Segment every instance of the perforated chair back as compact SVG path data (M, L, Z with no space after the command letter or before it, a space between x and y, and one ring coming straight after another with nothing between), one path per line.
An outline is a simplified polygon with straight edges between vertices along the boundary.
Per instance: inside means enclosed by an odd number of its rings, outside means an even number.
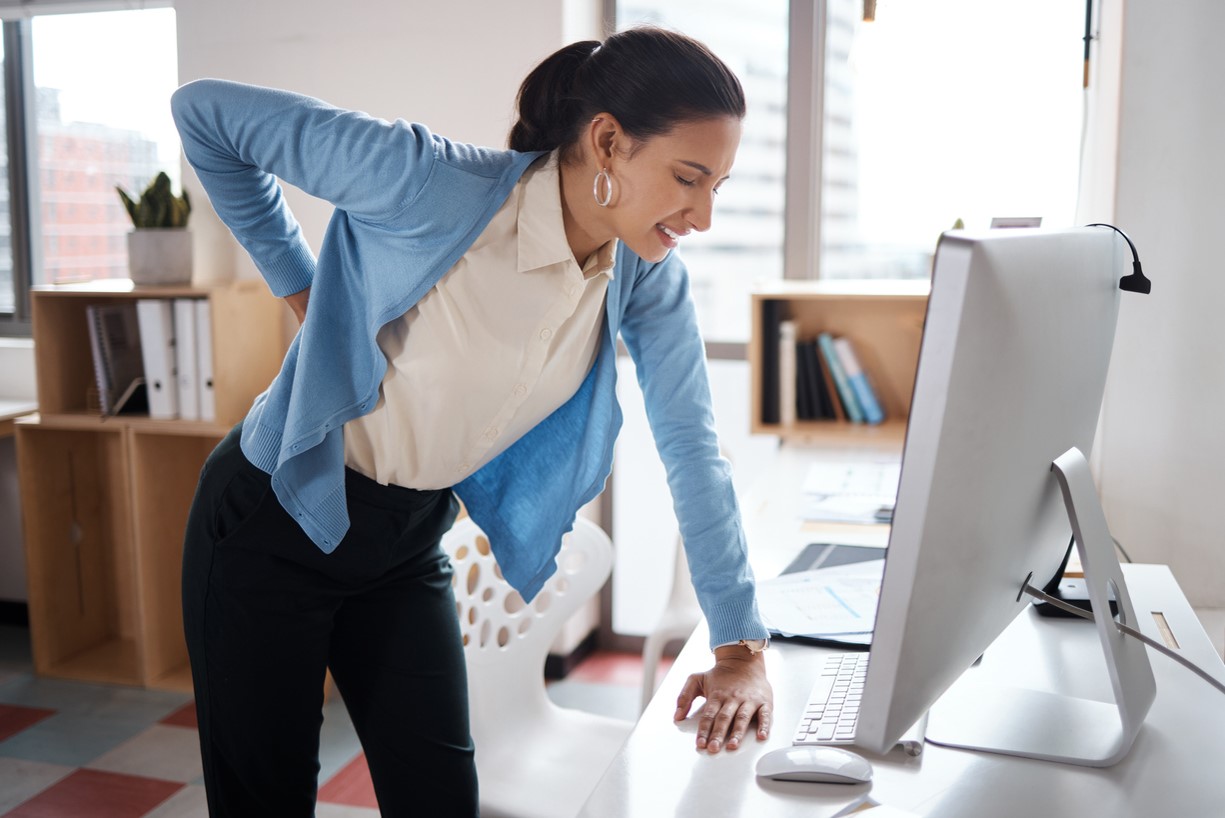
M455 568L453 582L468 671L469 705L480 787L482 817L519 816L526 818L575 815L632 728L632 723L556 706L547 696L543 669L551 645L569 618L603 586L611 571L614 556L610 539L595 523L580 517L563 541L556 572L529 605L503 578L486 536L470 518L458 521L441 543Z

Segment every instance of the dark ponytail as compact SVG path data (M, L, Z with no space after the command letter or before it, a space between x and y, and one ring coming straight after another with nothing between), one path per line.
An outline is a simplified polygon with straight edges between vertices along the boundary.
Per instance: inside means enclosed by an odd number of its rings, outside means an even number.
M745 102L742 87L733 72L703 44L683 34L652 26L641 26L612 35L605 42L583 41L566 46L545 59L525 78L518 93L518 119L509 133L509 148L519 151L562 149L563 158L568 158L584 124L602 110L614 115L629 136L640 141L665 133L683 122L726 116L744 118Z

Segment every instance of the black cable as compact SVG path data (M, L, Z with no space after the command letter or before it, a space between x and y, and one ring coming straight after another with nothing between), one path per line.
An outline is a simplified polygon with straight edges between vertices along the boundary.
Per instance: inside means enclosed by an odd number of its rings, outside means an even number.
M1132 563L1133 561L1131 557L1118 540L1111 535L1111 538L1115 546L1122 555L1127 563Z
M1129 236L1122 230L1112 225L1103 223L1094 223L1085 226L1092 227L1098 226L1110 228L1122 236L1130 248L1133 258L1133 272L1129 275L1122 277L1119 282L1120 289L1126 291L1147 294L1151 293L1151 282L1144 276L1135 246Z

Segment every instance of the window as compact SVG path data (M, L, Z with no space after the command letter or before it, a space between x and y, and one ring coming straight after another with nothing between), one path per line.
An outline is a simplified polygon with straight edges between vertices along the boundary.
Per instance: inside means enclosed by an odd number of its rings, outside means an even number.
M1084 5L1063 0L1033 0L984 3L979 0L878 0L874 22L862 21L862 0L826 0L820 248L815 271L826 278L915 278L928 276L937 237L959 219L969 228L988 228L993 217L1042 217L1045 225L1069 226L1075 216L1081 131Z
M863 0L617 0L616 27L647 21L676 28L707 42L740 76L750 103L741 148L731 177L718 201L711 233L686 239L681 251L689 267L702 329L708 341L733 343L722 348L740 357L749 334L748 295L756 282L783 277L912 278L929 276L932 253L940 233L961 219L967 227L987 227L994 216L1042 216L1046 225L1070 225L1076 204L1082 112L1083 5L1059 0L923 0L877 0L874 22L863 22Z
M24 157L4 166L19 195L10 203L10 185L0 185L0 207L11 216L0 223L0 319L7 335L28 331L26 293L30 284L69 283L127 276L125 236L132 225L114 188L121 186L136 197L160 170L165 170L179 187L179 143L169 111L169 99L178 82L174 10L158 8L40 15L4 22L4 45L17 56L4 60L5 88L19 88L21 98L4 106L9 145Z
M740 77L748 103L740 147L730 178L722 187L714 210L712 231L686 237L680 251L690 271L692 289L702 331L708 341L744 342L750 333L746 295L756 282L782 278L783 268L788 30L788 5L786 0L674 0L658 1L635 0L617 3L617 29L645 22L676 28L706 43Z

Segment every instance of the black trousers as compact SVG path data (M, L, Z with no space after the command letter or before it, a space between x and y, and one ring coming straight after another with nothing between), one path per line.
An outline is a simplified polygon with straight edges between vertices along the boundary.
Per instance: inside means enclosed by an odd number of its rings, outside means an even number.
M457 504L450 490L418 491L381 485L349 470L345 476L351 529L330 556L319 550L278 503L268 475L249 463L239 448L239 426L216 447L204 466L187 525L183 572L184 621L194 685L206 789L211 816L313 816L316 799L325 669L329 667L363 746L383 818L477 815L477 787L468 717L465 664L451 582L451 567L438 542L455 519Z

